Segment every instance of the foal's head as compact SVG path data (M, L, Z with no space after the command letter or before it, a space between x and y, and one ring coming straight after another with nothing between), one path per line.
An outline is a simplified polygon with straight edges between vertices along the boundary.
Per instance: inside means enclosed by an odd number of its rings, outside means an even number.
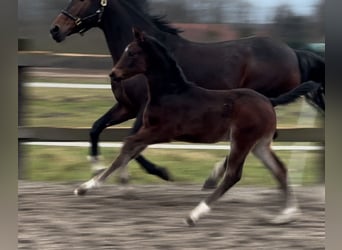
M133 29L134 40L130 43L128 45L121 56L119 60L115 65L112 70L110 76L112 80L123 80L133 76L141 73L145 73L147 69L147 55L144 49L144 43L146 39L145 34L134 28Z
M186 81L186 79L178 64L167 48L155 38L144 33L133 27L133 35L134 39L126 48L121 57L112 70L110 75L112 80L123 80L138 74L147 74L155 76L162 76L171 79L179 79L182 81Z

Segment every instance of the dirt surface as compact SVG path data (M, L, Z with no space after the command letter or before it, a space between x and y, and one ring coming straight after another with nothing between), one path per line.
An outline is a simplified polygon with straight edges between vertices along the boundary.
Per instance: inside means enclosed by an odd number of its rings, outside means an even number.
M46 250L61 249L65 250L74 249L94 250L111 249L158 249L162 250L195 249L260 249L264 250L289 249L293 250L324 249L325 231L325 206L324 186L306 187L295 187L296 194L302 211L301 217L295 222L284 225L271 225L265 220L266 216L276 215L280 210L280 196L278 190L269 188L235 187L213 206L210 214L200 220L195 227L188 227L183 222L183 218L210 192L201 190L201 185L181 185L177 184L155 185L131 185L125 188L117 185L107 185L91 191L84 197L77 197L73 195L73 190L78 184L42 183L36 183L20 181L18 191L18 249Z

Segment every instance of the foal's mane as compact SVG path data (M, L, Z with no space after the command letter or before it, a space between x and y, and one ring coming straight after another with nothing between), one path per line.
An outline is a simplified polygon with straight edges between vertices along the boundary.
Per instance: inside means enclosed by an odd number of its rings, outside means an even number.
M165 20L165 16L156 15L152 15L148 13L149 9L149 4L147 0L120 0L120 3L130 7L136 11L144 17L150 20L159 30L175 35L177 35L183 31L179 29L172 27L169 22Z
M162 58L169 65L173 75L177 75L179 80L182 80L182 82L191 84L190 83L185 76L183 71L172 54L170 52L163 44L153 37L146 34L144 36L144 42L145 46L147 45L148 49L153 53L157 55L159 59Z

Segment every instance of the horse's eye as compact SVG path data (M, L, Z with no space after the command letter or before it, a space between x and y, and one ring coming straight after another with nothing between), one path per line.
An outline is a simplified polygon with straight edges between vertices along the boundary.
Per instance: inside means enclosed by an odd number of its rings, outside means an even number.
M127 52L129 53L127 53L129 57L132 57L136 54L130 51Z

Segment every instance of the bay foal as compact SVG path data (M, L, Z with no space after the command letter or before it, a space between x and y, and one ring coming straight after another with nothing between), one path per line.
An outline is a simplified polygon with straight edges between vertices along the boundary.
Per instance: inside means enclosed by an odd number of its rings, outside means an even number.
M78 187L74 193L78 195L84 195L89 189L99 186L116 169L126 167L129 161L141 153L148 145L176 140L190 142L213 143L225 139L229 139L231 143L231 150L224 165L220 171L223 178L216 190L197 206L186 219L187 225L193 225L203 215L209 212L211 204L218 199L241 178L243 165L247 154L251 151L261 160L277 179L285 196L284 210L274 221L283 223L293 219L298 210L295 198L288 184L286 168L270 148L271 142L276 130L276 116L273 106L289 103L301 95L313 90L316 86L314 82L305 83L285 95L273 99L269 99L250 89L237 89L225 91L208 90L197 86L187 80L177 63L164 46L154 38L134 29L134 40L126 48L122 56L110 74L112 81L119 81L141 73L146 75L148 82L148 100L143 116L143 125L136 134L127 137L119 155L109 168Z

